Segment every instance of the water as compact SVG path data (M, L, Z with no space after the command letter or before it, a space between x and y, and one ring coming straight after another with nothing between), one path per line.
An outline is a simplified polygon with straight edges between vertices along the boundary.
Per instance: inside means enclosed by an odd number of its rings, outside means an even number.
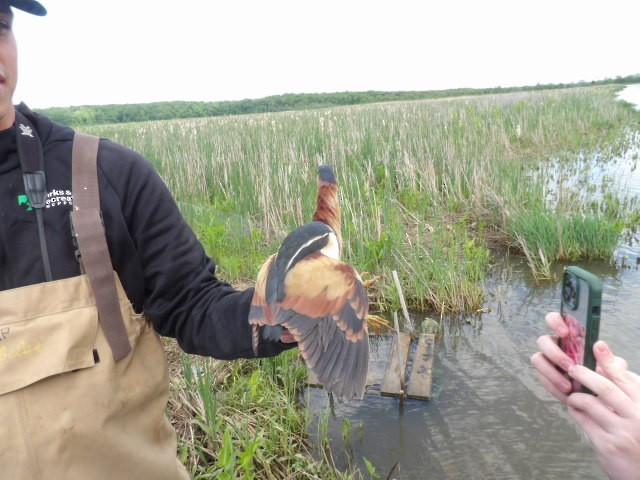
M625 89L621 91L618 97L619 98L632 104L638 109L640 109L640 85L636 84L632 85L628 85Z
M327 412L334 460L342 468L352 461L364 471L363 458L371 462L384 480L393 468L393 479L539 479L578 478L582 480L606 478L587 440L567 414L564 408L540 386L528 359L536 350L535 340L540 335L548 333L544 320L546 312L560 309L559 285L551 282L537 287L523 258L505 256L500 258L486 285L486 305L492 312L450 323L436 340L433 376L433 398L429 401L406 400L403 405L395 398L366 395L364 401L330 405L326 395L321 389L309 388L308 393L309 409L317 415ZM635 264L640 255L637 231L616 252L616 267L600 263L580 264L603 279L603 300L600 337L608 342L616 354L626 358L633 370L640 373L640 317L640 272ZM615 165L621 189L632 195L640 194L640 172L633 166L640 147L637 142ZM374 350L373 360L384 359L388 351L388 341L382 341ZM342 437L344 418L352 424L346 442ZM560 278L560 266L555 277Z
M640 196L640 172L637 165L640 160L640 131L628 131L626 135L626 147L622 153L604 155L600 154L589 155L585 154L580 154L570 162L560 159L555 159L542 166L531 173L531 177L543 180L547 203L554 208L561 196L565 203L570 200L572 204L581 205L588 205L592 202L602 200L604 196L613 192L627 205L634 201Z

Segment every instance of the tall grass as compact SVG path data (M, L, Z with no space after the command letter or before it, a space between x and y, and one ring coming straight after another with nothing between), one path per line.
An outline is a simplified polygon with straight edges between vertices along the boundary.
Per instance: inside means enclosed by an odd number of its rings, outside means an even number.
M549 176L535 173L551 163L560 177L575 173L575 165L587 170L591 153L600 152L600 161L605 161L625 146L624 126L638 126L638 114L614 99L613 86L363 106L296 112L96 127L93 131L134 148L153 161L212 254L218 260L226 278L233 282L252 282L263 259L275 250L287 231L309 220L314 207L317 163L331 163L337 168L344 216L345 257L359 269L382 274L385 280L376 290L375 306L395 309L398 302L389 272L398 270L410 307L454 312L478 308L482 302L482 279L488 266L487 237L522 251L530 260L530 266L539 279L547 276L547 263L568 258L610 256L628 210L606 211L603 199L573 204L561 199L554 203L548 199ZM589 243L596 224L612 230ZM580 231L582 218L586 231L567 238L572 224ZM611 204L624 204L610 190Z
M306 377L306 369L293 351L286 352L275 358L228 362L179 353L173 342L166 342L173 369L169 412L179 435L179 457L194 479L265 479L270 480L293 479L358 479L363 477L356 469L352 473L336 471L329 456L312 455L313 447L308 441L308 432L312 425L307 413L299 407L297 399ZM328 443L328 438L325 434L321 441Z

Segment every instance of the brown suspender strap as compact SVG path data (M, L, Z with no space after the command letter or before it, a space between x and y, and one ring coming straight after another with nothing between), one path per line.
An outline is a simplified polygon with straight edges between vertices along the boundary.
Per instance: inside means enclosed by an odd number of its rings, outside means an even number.
M100 321L116 362L131 352L131 348L120 309L111 262L100 211L97 171L97 157L99 138L76 132L74 137L72 155L72 180L73 202L72 221L80 252L82 262L87 273L95 297Z

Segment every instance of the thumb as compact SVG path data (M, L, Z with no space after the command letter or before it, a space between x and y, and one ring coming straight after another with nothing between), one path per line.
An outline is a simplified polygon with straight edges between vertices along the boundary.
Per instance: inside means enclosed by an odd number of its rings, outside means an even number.
M600 374L611 381L614 384L632 401L636 403L640 402L640 377L633 372L629 371L627 362L622 358L614 355L606 343L602 341L599 341L594 344L593 352L597 362L597 369ZM634 406L630 414L631 415L637 414L637 406ZM625 411L624 406L615 408L620 412Z
M605 341L600 340L595 342L593 346L593 352L597 362L601 367L610 366L613 362L615 357Z
M628 370L628 363L623 359L614 355L612 351L604 341L598 341L594 344L593 349L594 355L598 366L598 370L606 377L613 381L617 384L624 383L628 380L627 376Z

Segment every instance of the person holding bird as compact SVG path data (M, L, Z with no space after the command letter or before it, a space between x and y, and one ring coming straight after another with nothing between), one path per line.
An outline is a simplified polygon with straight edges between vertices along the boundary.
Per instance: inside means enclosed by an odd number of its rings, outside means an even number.
M84 136L12 101L18 78L16 39L13 30L14 10L44 17L47 9L36 0L0 0L0 257L0 477L10 479L92 480L109 479L165 480L188 479L188 474L176 457L176 435L166 415L169 386L167 362L159 336L174 337L185 352L228 360L274 356L294 346L297 332L263 335L266 327L256 327L247 321L255 289L238 290L216 277L216 266L183 218L167 187L149 162L139 154L108 140Z

